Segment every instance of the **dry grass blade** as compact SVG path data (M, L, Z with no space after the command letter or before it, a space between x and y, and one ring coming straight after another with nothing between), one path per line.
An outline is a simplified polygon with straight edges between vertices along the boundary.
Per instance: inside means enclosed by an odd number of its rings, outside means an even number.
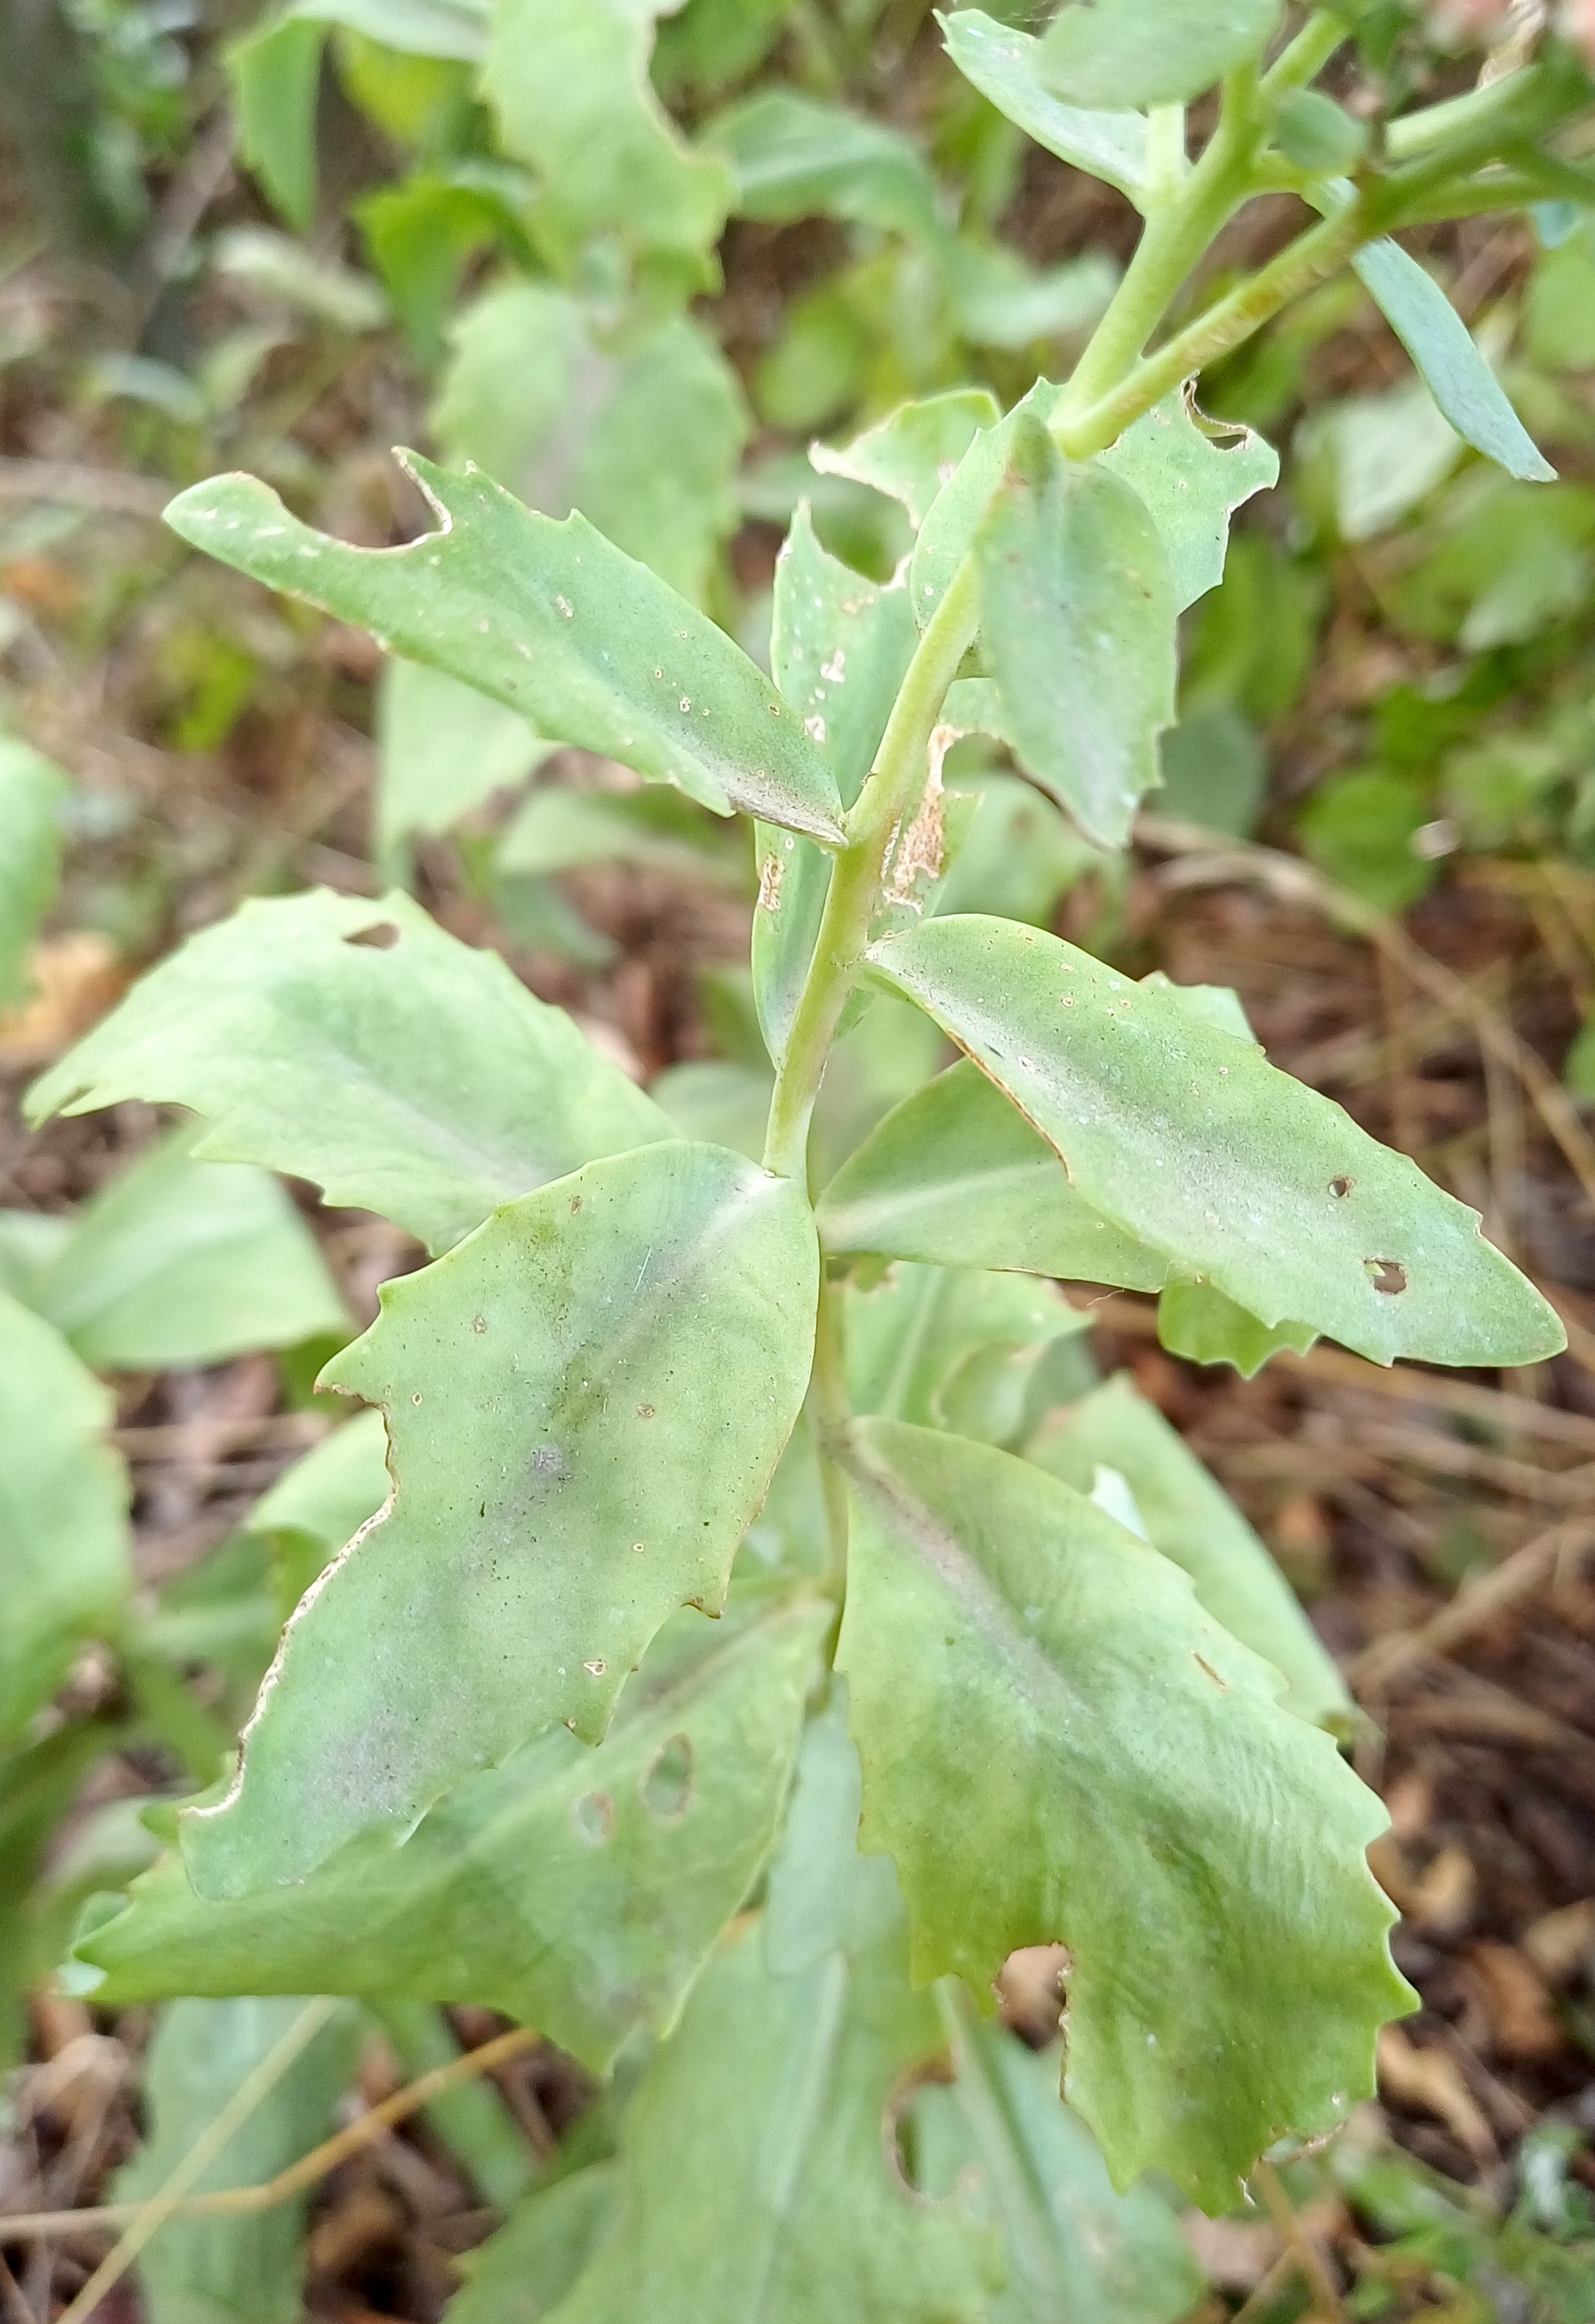
M157 2231L178 2210L188 2190L223 2150L339 2006L335 1999L325 1997L309 2002L273 2048L247 2078L155 2195L140 2207L124 2236L61 2314L59 2324L84 2324Z
M1274 2165L1262 2161L1252 2175L1270 2216L1294 2256L1300 2273L1314 2295L1313 2312L1334 2324L1344 2324L1345 2312L1336 2279L1325 2255L1292 2201Z
M309 2009L241 2090L165 2188L150 2203L0 2216L0 2243L88 2227L136 2227L158 2207L161 2215L139 2239L140 2246L164 2219L257 2212L270 2209L308 2188L391 2126L429 2104L444 2091L487 2071L539 2043L542 2036L533 2028L516 2027L407 2084L270 2181L254 2186L168 2199L179 2175L187 2185L210 2162L337 2004L318 2002L310 2006L322 2014L302 2033ZM134 2241L130 2234L110 2256L107 2266ZM69 2314L78 2323L77 2303Z
M1403 1665L1418 1655L1448 1654L1552 1577L1569 1557L1581 1555L1595 1543L1595 1522L1582 1520L1560 1523L1533 1538L1498 1567L1462 1588L1450 1602L1417 1628L1378 1638L1351 1662L1347 1671L1348 1681L1363 1694L1379 1692Z

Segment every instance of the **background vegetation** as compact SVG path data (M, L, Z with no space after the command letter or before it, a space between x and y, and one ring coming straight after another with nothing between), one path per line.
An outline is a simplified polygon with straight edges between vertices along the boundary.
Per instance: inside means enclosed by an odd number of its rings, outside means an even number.
M148 964L247 895L410 883L447 929L502 952L700 1136L755 1137L768 1083L744 973L753 866L737 832L576 752L549 752L519 721L191 555L156 521L172 490L221 468L252 468L316 522L370 547L412 538L426 516L390 445L474 460L556 515L574 503L763 655L775 552L800 498L829 547L883 579L906 545L893 503L808 458L908 397L983 379L1006 406L1083 343L1134 240L1120 198L1029 143L952 69L920 0L693 0L653 30L649 11L549 0L540 20L565 101L475 96L488 12L474 0L342 0L279 19L216 0L13 0L0 29L0 1282L45 1312L110 1386L111 1452L131 1470L139 1622L117 1653L95 1649L0 1760L0 2040L19 2062L0 2116L0 2210L60 2209L148 2192L284 2033L286 2004L214 2002L99 2013L50 1979L87 1896L119 1888L156 1853L140 1810L210 1780L303 1580L382 1496L380 1442L333 1425L309 1382L420 1250L382 1222L296 1203L255 1174L201 1172L151 1110L130 1104L25 1136L14 1099ZM1236 987L1268 1051L1472 1204L1563 1314L1570 1353L1517 1376L1378 1375L1327 1350L1243 1380L1163 1353L1146 1302L1115 1295L1095 1309L1094 1363L1128 1367L1254 1518L1372 1715L1358 1759L1394 1816L1377 1868L1406 1916L1396 1950L1426 2006L1383 2043L1384 2098L1327 2156L1280 2173L1270 2211L1190 2226L1190 2256L1149 2226L1130 2281L1081 2279L1080 2314L1133 2324L1182 2314L1595 2318L1595 212L1554 202L1406 237L1445 284L1560 478L1520 484L1467 454L1354 280L1320 290L1203 383L1214 415L1262 429L1286 455L1282 484L1244 512L1223 585L1193 609L1166 783L1128 855L1104 856L975 742L948 761L966 828L957 900L1049 924L1132 971ZM168 2319L293 2316L300 2292L320 2317L438 2316L497 2209L607 2135L581 2071L544 2043L321 2177L308 2213L168 2228L101 2312ZM361 2107L501 2030L487 2011L331 2017L222 2174L262 2177L318 2144L352 2088ZM1377 0L1338 90L1351 108L1464 90L1536 34L1532 8L1428 22ZM840 1055L825 1101L838 1152L936 1063L932 1029L880 1006ZM106 2248L88 2229L6 2245L0 2301L49 2324ZM1009 2017L1038 2047L1055 2032L1054 1962L1015 1962ZM1285 196L1221 240L1204 291L1285 238ZM26 856L5 818L45 788L60 841ZM290 1464L326 1443L313 1489ZM26 1416L27 1367L0 1388Z

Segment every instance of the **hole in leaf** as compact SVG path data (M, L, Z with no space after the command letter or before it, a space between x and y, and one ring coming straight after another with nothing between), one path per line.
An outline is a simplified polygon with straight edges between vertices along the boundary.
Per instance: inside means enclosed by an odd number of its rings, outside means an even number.
M573 1804L570 1812L572 1822L582 1838L595 1846L605 1845L612 1836L614 1823L613 1802L606 1793L595 1792L582 1795Z
M1332 1178L1329 1183L1329 1192L1338 1199L1343 1199L1352 1191L1355 1182L1351 1176L1341 1175Z
M664 1742L641 1780L641 1792L645 1805L656 1816L668 1819L681 1815L690 1800L694 1778L694 1752L690 1738L679 1733Z
M401 932L397 925L390 921L383 921L347 935L342 940L348 945L385 951L391 949L400 942Z
M1383 1259L1368 1259L1363 1264L1377 1292L1392 1296L1398 1295L1407 1288L1408 1279L1406 1268L1395 1260Z

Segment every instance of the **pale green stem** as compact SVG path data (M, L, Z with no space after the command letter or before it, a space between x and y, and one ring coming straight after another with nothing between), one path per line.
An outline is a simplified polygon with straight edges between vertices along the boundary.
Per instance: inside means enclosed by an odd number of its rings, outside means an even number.
M922 636L896 700L871 774L847 823L847 843L836 858L807 980L800 998L772 1094L764 1158L765 1167L779 1176L798 1176L804 1170L809 1122L829 1049L868 943L892 841L903 817L916 803L928 769L928 745L948 689L979 627L979 592L973 559L964 559Z
M1148 209L1159 208L1178 197L1189 174L1185 109L1182 104L1151 108L1148 123L1146 196Z
M1129 424L1199 370L1237 347L1288 303L1325 280L1378 231L1360 201L1340 216L1315 227L1129 372L1093 405L1062 420L1055 415L1052 430L1067 457L1083 460L1111 445Z
M1258 87L1259 108L1267 117L1285 96L1312 82L1349 37L1346 22L1337 10L1326 8L1315 11L1265 74Z
M834 1455L853 1416L846 1379L839 1289L826 1278L822 1259L814 1363L809 1396L809 1412L816 1434L827 1530L827 1554L822 1584L838 1597L845 1586L849 1535L849 1513L846 1480Z
M1141 355L1155 329L1224 224L1248 196L1256 135L1251 118L1256 74L1249 70L1231 76L1225 87L1219 124L1176 198L1153 212L1122 281L1055 408L1052 427L1057 435L1111 391Z

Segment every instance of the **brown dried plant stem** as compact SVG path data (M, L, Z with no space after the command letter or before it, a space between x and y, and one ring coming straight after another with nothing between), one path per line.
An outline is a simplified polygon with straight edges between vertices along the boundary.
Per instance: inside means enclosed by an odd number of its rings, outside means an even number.
M194 2195L185 2191L224 2148L339 2004L335 1999L312 2001L244 2084L155 2196L144 2202L0 2216L0 2244L97 2227L126 2227L126 2232L60 2318L59 2324L84 2324L159 2227L171 2218L255 2213L271 2209L310 2186L385 2130L429 2104L447 2089L488 2071L538 2044L542 2036L533 2028L515 2028L413 2080L265 2183Z

